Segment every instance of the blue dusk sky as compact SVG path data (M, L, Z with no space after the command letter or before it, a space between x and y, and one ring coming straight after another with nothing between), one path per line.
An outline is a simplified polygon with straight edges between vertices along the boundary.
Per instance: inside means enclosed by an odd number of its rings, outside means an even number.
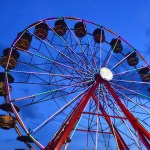
M13 0L0 0L0 54L1 56L4 48L10 47L19 32L21 31L31 24L39 20L52 17L70 16L75 17L81 18L92 21L96 23L104 26L110 29L116 33L121 36L138 50L145 58L150 65L150 0L73 0ZM21 143L15 140L17 135L15 131L12 129L8 131L4 131L0 128L0 150L13 150L19 148L25 148L24 144ZM30 110L30 117L35 118L35 122L38 121L38 117L40 117L40 112L35 114L34 110ZM0 102L1 104L3 100L1 97ZM28 117L29 112L28 114L24 117ZM74 150L73 148L69 150Z

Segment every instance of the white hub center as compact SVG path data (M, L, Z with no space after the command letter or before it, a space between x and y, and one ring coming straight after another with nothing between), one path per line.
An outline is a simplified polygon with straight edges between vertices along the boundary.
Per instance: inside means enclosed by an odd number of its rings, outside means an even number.
M104 67L100 69L100 73L101 77L105 80L110 81L113 79L113 75L111 71L107 68Z

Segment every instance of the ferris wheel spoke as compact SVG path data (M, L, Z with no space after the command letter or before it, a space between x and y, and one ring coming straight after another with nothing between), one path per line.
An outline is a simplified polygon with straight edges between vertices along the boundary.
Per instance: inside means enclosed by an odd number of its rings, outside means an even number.
M115 112L116 116L116 117L113 118L117 118L121 120L121 122L117 124L118 123L115 123L115 127L117 127L119 132L120 132L133 141L136 142L137 146L139 147L139 146L136 140L135 141L135 137L133 135L131 130L127 127L128 128L128 129L130 133L131 134L132 134L133 139L128 135L124 132L121 131L121 129L120 131L118 127L122 124L123 125L124 124L127 126L127 124L126 125L125 121L127 118L125 118L125 117L121 115L120 110L118 110L118 106L119 107L114 100L114 98L110 99L110 96L109 94L107 98L108 100L109 98L109 102L111 100L112 103L114 107L113 108L109 105L111 104L108 104L109 107L112 111L117 110L116 114ZM115 119L114 122L116 122ZM104 88L106 89L105 86Z
M97 98L98 97L93 96L95 97L93 97L97 104L98 102L101 107L100 108L100 109L104 115L107 122L110 126L110 128L114 136L117 146L118 149L121 150L121 148L127 148L127 146L119 134L119 133L113 123L111 118L108 116L110 116L110 112L107 100L106 101L106 96L103 88L105 87L102 87L102 92L104 103L105 103L108 114L107 116L107 114L103 108L102 107L100 103Z
M30 67L31 70L31 68L34 69L32 68L37 69L41 71L48 72L50 71L44 69L39 66L44 64L30 64L26 62L20 61L20 60L17 62L24 66ZM12 71L11 69L10 71Z
M91 138L94 145L95 147L95 140L93 136L92 131L89 131L90 135Z
M150 85L150 83L148 82L143 82L130 80L120 80L114 79L111 81L124 82L132 83L143 84Z
M82 67L84 71L84 68L83 67L79 65L79 63L75 61L66 55L62 52L60 51L52 45L50 45L52 44L47 41L41 39L31 32L29 30L30 34L31 34L42 41L43 42L49 46L54 50L58 52L61 56L66 58L71 61L75 64L81 67L81 69ZM52 60L45 56L41 56L37 54L34 54L35 55L39 57L43 58L50 61L55 61L53 60ZM32 52L29 51L26 53L33 54ZM88 69L87 72L89 72L90 73ZM76 54L75 51L74 53ZM55 31L54 30L54 32L55 32ZM73 51L73 50L72 49L72 51ZM80 57L80 59L81 59L81 58ZM83 60L82 59L82 61L83 61ZM84 63L85 63L85 62L84 61Z
M88 42L89 48L91 53L92 59L92 61L93 67L94 65L96 69L95 70L99 69L98 68L97 64L96 66L95 53L92 51L94 51L91 44L88 34L86 34L86 35Z
M109 147L105 137L103 131L102 133L103 140L104 142L105 150L108 150L108 146ZM100 119L100 118L99 116L100 128L102 132L103 130L102 125L102 123Z
M97 114L96 123L96 136L95 140L96 138L95 146L95 150L99 149L98 148L98 137L99 125L98 127L99 123L99 117ZM98 114L99 106L99 102L96 107L96 113ZM98 87L98 99L99 99L100 85Z
M52 57L52 60L54 60L53 56L50 54L51 57ZM32 64L32 65L38 65L38 64ZM45 47L48 49L45 44ZM43 65L43 63L42 64L39 64L39 65ZM52 65L50 70L52 69ZM44 55L44 57L47 57ZM59 66L57 66L57 69ZM67 72L70 72L67 70ZM59 54L57 56L58 57ZM49 51L49 50L48 51ZM50 52L49 52L50 53ZM57 65L57 64L56 65ZM60 70L60 69L59 69ZM65 70L66 70L66 69ZM49 71L50 72L50 71Z
M113 70L121 64L133 53L135 52L132 52L130 53L126 56L120 61L115 65L113 65L115 66L110 69Z
M89 105L91 105L89 107L89 112L83 112L83 114L88 114L88 119L87 117L88 121L88 126L86 131L87 133L88 138L89 136L88 137L89 132L92 133L92 132L95 133L95 139L94 136L91 138L96 140L93 141L95 141L94 144L94 150L97 150L98 146L98 134L100 133L104 133L98 130L100 129L98 127L99 123L99 119L98 121L96 120L100 118L99 117L97 114L98 114L97 111L98 111L96 107L97 107L95 103L93 106L93 102L92 104L90 99ZM94 117L95 113L97 116L95 119ZM93 109L94 106L94 109L91 113L90 111L92 111L90 109ZM93 127L93 131L92 129ZM93 123L95 124L92 124Z
M67 73L73 75L71 74L76 74L80 76L84 76L82 75L85 74L86 77L87 75L87 73L83 70L79 68L77 70L75 67L71 67L69 66L70 71L69 69L68 71L68 67L67 69L66 65L60 65L60 67L57 63L56 65L58 70L63 74L64 74L64 71L67 72ZM80 69L80 70L79 71L79 69ZM83 73L83 72L84 72L85 73Z
M52 64L60 66L65 68L69 68L69 69L73 70L78 73L78 72L82 72L81 73L89 75L89 74L84 71L80 70L77 69L71 66L66 65L60 62L53 60L50 59L46 57L47 58L43 57L42 58L47 60L51 62ZM28 52L29 54L34 55L41 58L41 56L33 53L32 52ZM33 66L31 63L30 66L40 69L38 68L40 67L34 66ZM24 64L29 65L29 64L24 62ZM43 69L41 68L41 70L45 70ZM22 61L22 63L23 63L23 62Z
M118 139L118 133L116 133L116 129L110 117L107 119L107 121L110 125L110 129L111 129L115 138L115 139L117 146L118 149L121 150L120 148L123 146L123 143L120 141L120 142L117 140L121 140L120 138ZM102 86L102 92L104 103L105 103L108 114L109 115L106 115L107 117L110 116L110 112L107 100L106 101L106 96L104 90L104 86ZM103 113L106 114L107 114L104 110L103 109ZM121 146L120 143L121 142Z
M42 53L38 51L38 53L40 53L44 58L48 57ZM53 61L54 59L54 57L50 54L50 55L52 58ZM49 51L47 47L45 46L49 53L51 52ZM69 66L71 66L71 64L67 61ZM56 58L60 55L58 54ZM52 69L52 65L51 67L50 71ZM32 54L32 56L33 56L33 55ZM42 64L43 66L43 63ZM45 64L46 64L46 63L45 62ZM32 63L32 65L33 65L33 64ZM35 64L34 63L34 65L35 65Z
M39 72L34 72L20 71L16 70L12 70L10 72L19 73L30 74L41 75L54 76L58 77L56 76L61 77L67 79L77 78L81 78L81 76L76 76L70 75L58 74L50 73L46 72L48 73L42 72L43 73ZM92 79L89 77L85 77L85 79Z
M52 54L51 54L49 49L45 43L44 44L44 45L48 51L50 55L50 56L54 61L54 58ZM56 63L56 67L62 72L58 65ZM64 68L66 72L70 73L72 73L67 70L69 69ZM57 60L59 56L59 52L56 57L56 61ZM53 68L52 65L50 70Z
M89 59L85 53L85 52L82 46L77 39L73 33L71 29L67 23L66 22L67 28L68 26L69 31L77 43L82 52L84 56L88 61L89 64L91 68L91 70L94 70L92 65Z
M29 133L33 135L34 134L41 129L47 124L61 113L68 107L76 101L77 101L77 99L83 95L88 89L87 89L81 93L73 99L69 101L66 105L60 108L57 112L52 115L47 119L40 125L37 127L32 131Z
M105 82L105 86L106 85L108 89L110 89L109 91L114 98L117 103L120 107L121 109L128 118L129 121L133 128L137 131L138 131L138 135L142 138L142 141L145 146L146 147L148 148L149 147L149 143L148 143L147 139L149 139L150 135L146 128L143 127L140 123L135 117L121 101L118 96L114 91L112 87L111 87L109 83ZM135 120L135 119L138 121L134 122L131 120Z
M86 64L84 65L90 70L92 69L90 68L89 68L88 64L83 60L82 59L78 54L74 52L74 51L68 44L65 40L65 39L58 35L51 26L47 24L52 31L63 41L71 52L73 54L78 58L79 58L80 61L84 63L82 64ZM77 61L76 64L78 64ZM87 71L88 71L88 70L87 69Z
M124 118L120 113L120 112L117 107L114 108L118 111L119 116L117 115L121 120L122 122L115 125L117 127L121 126L120 125L124 123L130 133L132 137L132 138L124 132L122 132L122 131L118 129L118 131L122 133L122 134L126 136L126 138L128 138L136 143L136 144L139 149L139 145L136 140L136 138L135 140L136 135L133 135L133 131L130 129L125 121L126 120L122 118ZM116 104L112 101L113 105L116 106ZM112 109L109 104L108 106Z
M86 21L82 19L81 21L83 22L83 25L86 32L86 35L85 35L87 39L88 43L88 44L92 58L92 66L96 67L97 70L97 68L96 61L94 55L96 54L94 54L90 40L87 27L84 23L85 22L86 24Z
M75 131L79 130L76 128L79 126L85 127L81 125L80 126L80 122L83 116L83 115L82 113L74 128L72 134L71 132L70 138L72 139L75 133Z
M116 84L112 82L110 83L118 87L119 88L123 89L127 91L131 91L130 92L141 96L146 98L150 99L150 97L144 94L142 94L138 92L134 91L136 90L131 90L124 87Z
M100 69L102 65L102 28L101 26L100 33L100 38L99 51L100 63Z
M83 91L83 89L81 90L82 89L78 90L69 92L71 93L66 93L59 96L54 96L51 98L48 97L51 96L51 92L50 94L38 99L33 101L30 103L26 104L22 106L20 106L20 109L23 108L33 105L41 103L55 99L62 98L63 98L68 95L70 95ZM64 101L67 103L67 100Z
M72 87L80 86L80 85L88 83L90 81L86 82L88 81L84 82L81 82L71 85L68 86L68 85L65 86L57 89L51 90L44 92L39 93L28 96L19 98L12 100L10 101L13 102L24 100L30 98L31 98L45 94L56 92L62 90Z
M112 49L109 50L111 50L110 54L108 54L106 62L104 66L107 67L107 66L109 62L109 60L110 60L114 50L115 49L117 44L119 40L119 39L118 37Z
M67 81L71 81L69 82L71 83L65 82L65 84L61 82L64 82L66 80L64 78L57 80L59 79L55 80L54 79L56 78L52 79L54 78L50 79L50 81L49 82L44 80L44 83L38 82L37 81L35 82L23 81L25 82L19 82L15 81L14 84L22 84L31 85L29 84L34 85L49 86L56 86L60 87L67 86L71 85L72 81L74 83L82 82L78 80L73 80L74 78L71 80L71 79ZM41 81L43 81L43 78L39 78L39 77L37 78ZM91 82L91 80L86 80L88 85L89 82Z
M130 72L137 71L143 68L147 67L148 66L142 66L142 67L129 70L117 73L114 74L114 77L120 75L125 74Z
M35 75L41 75L42 78L42 75L45 75L53 77L57 77L57 76L62 78L62 80L64 79L69 79L67 80L76 79L74 80L79 79L83 78L82 77L74 75L73 74L69 72L70 75L63 74L63 73L61 70L62 74L57 74L51 73L46 70L44 70L44 72L30 72L24 71L10 70L10 72L18 73L22 73L31 75L31 74L35 76L40 79L40 80L45 82L46 84L41 83L37 83L37 82L34 84L45 85L49 85L49 83L48 83L38 76ZM87 80L88 80L91 78L89 77L83 77ZM57 82L61 81L60 79L58 80L57 81ZM33 84L35 83L31 83L29 84ZM37 68L40 69L42 68ZM43 71L43 69L41 70ZM15 83L17 83L16 81ZM52 82L51 83L52 85Z
M137 106L138 106L148 113L149 115L150 113L150 111L146 110L147 109L144 109L149 107L145 106L145 108L143 106L134 101L130 98L118 90L114 88L114 90L121 94L122 95L127 99L129 99L127 100L133 103Z
M131 130L125 120L123 119L121 119L122 121L125 125L129 132L132 137L132 138L128 136L128 138L132 139L136 144L139 149L141 149L139 144L137 140L135 139L138 138L134 135L133 134L132 130ZM118 109L117 105L113 102L115 107L115 108L120 116L122 118L123 118L123 117ZM125 135L127 136L126 133ZM118 91L117 89L116 91Z

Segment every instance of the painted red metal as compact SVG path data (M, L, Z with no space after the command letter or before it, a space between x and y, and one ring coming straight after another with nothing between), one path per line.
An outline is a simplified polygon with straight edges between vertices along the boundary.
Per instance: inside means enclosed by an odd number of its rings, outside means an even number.
M149 142L148 142L143 134L139 131L138 132L139 137L145 146L146 146L147 150L150 150L150 146Z
M53 138L48 144L45 148L45 150L60 150L62 148L63 144L65 144L66 139L68 138L71 132L74 128L76 124L81 116L81 115L87 104L90 98L93 94L96 89L101 81L101 78L98 78L90 89L90 90L85 93L80 101L71 114L66 121L61 127L59 131L57 132Z
M110 116L106 113L102 106L99 102L97 98L94 94L94 92L100 83L102 83L106 86L108 90L114 98L124 114L133 127L137 132L141 140L145 146L148 150L150 149L150 145L148 141L146 140L150 140L150 133L139 123L138 119L134 117L134 116L126 107L121 101L113 89L110 85L108 81L103 80L99 75L98 77L93 85L90 89L90 90L85 93L80 101L66 121L61 127L59 131L57 132L53 138L48 144L45 148L45 150L60 150L67 140L71 132L74 128L87 104L89 100L92 96L95 101L99 106L99 108L109 125L113 135L115 136L120 150L130 150L121 136L117 129L111 122ZM124 118L119 118L122 119Z
M87 132L91 132L96 133L97 131L95 130L89 130L79 129L75 129L76 131ZM105 134L112 134L112 132L106 132L98 131L98 132L98 133Z
M87 112L83 112L83 114L88 114L100 116L104 116L105 115L97 113ZM126 117L116 116L109 115L110 118L115 118L122 119L126 120L127 118Z
M99 109L102 113L110 128L110 129L114 136L117 142L117 143L119 150L129 150L129 149L122 137L115 126L112 124L110 117L105 111L102 106L98 99L94 94L93 97L93 98L95 102L99 107Z
M134 131L138 131L136 132L140 134L139 135L143 143L147 148L149 150L150 150L150 145L148 141L147 142L147 138L150 142L150 133L142 126L138 120L127 108L121 101L111 86L108 82L103 80L104 85L106 86L108 90L114 98L118 105L121 109L125 115L128 119L128 121L131 123L132 127L136 130Z

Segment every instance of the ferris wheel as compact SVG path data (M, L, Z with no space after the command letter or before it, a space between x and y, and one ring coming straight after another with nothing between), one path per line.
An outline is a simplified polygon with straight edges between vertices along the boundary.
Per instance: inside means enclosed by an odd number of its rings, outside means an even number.
M22 142L31 150L39 149L46 150L117 150L143 150L150 149L150 67L148 63L140 53L131 45L120 36L109 29L99 24L83 19L71 17L54 17L41 20L31 25L18 34L11 47L4 50L0 60L0 65L4 68L0 75L0 96L1 100L0 109L4 112L0 116L0 127L6 130L14 128L18 134L16 138L18 142Z

